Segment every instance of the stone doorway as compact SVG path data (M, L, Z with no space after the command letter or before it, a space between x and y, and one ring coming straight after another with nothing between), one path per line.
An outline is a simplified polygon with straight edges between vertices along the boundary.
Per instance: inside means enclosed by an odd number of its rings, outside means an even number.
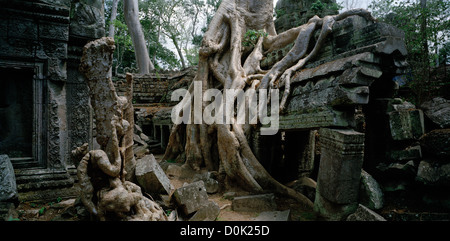
M8 155L12 163L15 168L28 167L36 167L44 165L41 154L42 132L42 82L35 79L36 74L34 68L24 67L6 67L0 65L0 153Z

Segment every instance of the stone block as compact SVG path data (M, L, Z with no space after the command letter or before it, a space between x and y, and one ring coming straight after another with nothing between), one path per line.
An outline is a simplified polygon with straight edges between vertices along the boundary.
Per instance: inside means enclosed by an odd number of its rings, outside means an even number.
M450 129L437 129L432 131L425 134L419 139L420 145L424 153L426 152L429 156L437 157L438 159L447 160L450 158Z
M357 201L358 195L361 172L364 154L364 134L352 130L340 129L330 129L320 128L321 157L317 182L318 190L323 197L332 202L339 204L349 204Z
M358 207L355 212L347 217L346 221L385 221L387 220L380 215L366 207L360 204L359 203Z
M254 195L235 197L232 202L232 210L237 211L252 212L271 211L276 210L277 206L275 202L275 198L274 194L262 194L260 195Z
M389 117L389 123L391 134L392 139L397 141L406 140L410 140L419 139L424 133L424 121L423 114L422 110L416 109L406 110L393 111L388 113Z
M205 187L208 194L213 194L218 192L219 188L219 182L217 181L215 176L214 173L208 172L201 174L196 174L193 179L194 182L197 181L201 180L205 183Z
M0 155L0 201L16 201L18 198L18 193L15 174L14 169L8 155Z
M220 208L218 204L217 203L213 201L209 201L207 204L201 207L200 208L189 220L190 221L215 221L218 216L220 212Z
M209 204L208 197L205 186L203 181L199 181L192 183L177 189L175 191L172 197L178 205L181 210L183 214L188 215L193 213L197 211L202 207Z
M413 160L420 159L422 156L421 148L420 145L415 145L417 146L411 146L403 150L395 150L390 152L390 159L393 161L398 161Z
M142 159L137 160L135 172L137 181L142 188L144 192L151 193L161 193L170 194L174 188L169 179L164 172L152 154L144 156Z
M416 179L420 184L431 186L445 186L450 187L450 163L444 164L443 165L435 162L427 161L421 161L418 168Z
M363 170L362 169L361 176L361 181L359 193L359 202L364 205L371 209L373 209L377 210L382 208L384 204L384 195L379 184L378 183L370 174Z
M260 213L255 219L255 221L290 221L290 210L286 210L284 211L268 211Z
M318 213L322 217L326 220L331 221L341 221L345 220L348 216L356 211L358 205L357 201L349 204L339 204L331 201L322 196L319 191L317 191L315 199L314 204L314 211ZM319 185L317 190L319 190L320 186Z
M420 106L426 116L434 123L441 128L450 128L450 101L440 97L437 97L429 101L425 102Z
M0 221L7 221L18 220L18 216L19 217L14 204L10 202L1 202L0 200Z

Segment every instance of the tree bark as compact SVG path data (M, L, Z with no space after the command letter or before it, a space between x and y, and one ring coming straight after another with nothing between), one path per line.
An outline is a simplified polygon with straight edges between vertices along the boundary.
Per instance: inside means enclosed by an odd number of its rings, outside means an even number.
M286 99L289 94L290 77L293 72L302 68L307 61L316 55L335 22L352 15L361 15L370 20L374 20L366 10L360 9L355 9L338 15L321 18L315 16L306 24L277 35L273 21L273 0L223 0L210 24L208 29L204 36L199 53L199 61L198 70L193 83L189 89L190 93L180 102L180 106L188 105L195 102L188 99L193 97L194 84L200 82L203 92L211 88L223 87L223 92L230 90L249 90L274 89L284 86L285 90L281 107L286 103ZM182 131L186 132L184 148L187 165L196 170L204 166L211 170L218 170L228 178L242 187L254 192L261 192L269 190L292 197L308 208L312 208L313 204L308 198L292 189L281 184L270 175L259 162L253 153L247 141L247 131L250 123L240 125L233 122L222 124L186 124L174 125L163 160L172 159L182 154ZM269 70L260 69L260 63L265 53L282 48L295 41L294 46L286 56ZM249 29L256 30L264 30L269 36L259 39L257 44L252 48L243 48L244 35ZM320 30L320 36L311 52L307 52L309 43L316 30ZM195 109L192 107L192 117ZM231 118L236 121L236 116Z
M118 1L120 0L113 0L112 6L111 13L110 23L108 36L114 39L115 33L115 29L114 22L116 19L117 15Z
M180 47L176 38L176 36L171 35L170 37L172 41L173 42L178 54L179 55L182 66L182 69L186 69L186 66L184 57Z
M138 0L124 0L124 14L126 23L133 43L137 65L139 70L138 71L139 74L147 74L154 69L154 66L150 59L148 51L145 42L144 34L143 34L141 25L139 19L139 15Z
M80 66L80 70L86 78L95 119L97 135L96 139L102 149L89 151L86 145L75 150L75 156L83 156L77 168L78 185L80 192L80 198L87 210L101 220L168 220L160 206L142 195L140 187L133 182L135 170L135 162L133 148L134 113L132 104L133 88L133 81L131 73L127 75L127 81L128 87L124 96L118 96L113 83L109 74L112 64L112 56L115 48L113 38L105 37L86 44L84 48Z
M425 95L424 87L429 84L430 75L429 52L428 48L427 23L427 0L420 0L421 9L422 9L421 23L420 30L422 37L422 64L421 62L422 69L422 73L423 75L420 81L421 82L419 86L419 103L423 102L425 98L424 93Z

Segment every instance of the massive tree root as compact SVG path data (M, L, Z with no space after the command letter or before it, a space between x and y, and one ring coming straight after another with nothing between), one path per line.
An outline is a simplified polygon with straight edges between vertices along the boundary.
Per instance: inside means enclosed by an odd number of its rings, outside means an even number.
M331 32L334 22L353 15L360 15L371 21L375 21L368 11L361 9L355 9L337 15L320 18L316 16L310 19L308 23L277 35L273 21L273 0L224 0L218 9L205 34L199 54L200 58L197 75L193 80L202 82L202 93L211 88L222 88L224 92L230 89L239 90L249 90L275 89L285 86L280 106L281 112L285 107L290 90L290 79L293 73L301 68L312 58L317 54L327 36ZM247 136L252 126L248 123L243 125L235 124L204 124L184 124L174 125L164 159L174 159L184 150L186 154L186 164L197 170L204 164L210 170L218 167L222 172L248 190L258 192L269 190L292 197L308 207L312 207L313 203L303 195L281 184L272 177L259 162L248 145ZM294 46L287 55L269 70L261 70L260 61L266 53L283 48L294 42ZM252 47L243 47L244 35L249 29L256 30L263 30L268 36L261 36L257 43ZM189 87L189 94L180 102L179 106L191 105L193 96L194 84ZM320 36L316 42L313 50L308 53L309 42L313 40L314 32L320 29Z
M94 110L94 114L97 134L96 139L102 150L88 151L87 144L73 151L73 156L83 156L77 168L77 176L79 180L79 186L81 200L87 209L100 220L167 220L163 210L154 202L143 196L140 187L133 183L135 162L132 148L133 144L134 114L132 103L133 87L133 80L131 75L127 75L128 89L124 96L119 97L108 73L112 65L112 55L115 48L113 38L102 38L85 45L81 61L80 70L86 77L90 92L91 104Z

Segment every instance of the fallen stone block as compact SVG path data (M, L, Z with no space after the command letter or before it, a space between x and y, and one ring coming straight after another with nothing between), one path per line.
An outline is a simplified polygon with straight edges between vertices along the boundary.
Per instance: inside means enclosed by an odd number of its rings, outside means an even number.
M347 217L346 221L386 221L386 219L380 215L366 207L360 204L359 205L355 212Z
M214 173L208 172L201 174L196 174L193 179L194 183L196 181L202 180L205 184L205 187L208 194L213 194L218 192L220 185L219 187L219 183L215 178L215 177Z
M14 202L18 201L18 192L16 183L16 179L13 166L8 156L9 155L0 155L0 201L10 201Z
M275 202L275 195L273 194L264 194L260 195L254 195L235 197L232 202L232 210L236 211L255 212L267 211L271 211L276 210L277 206Z
M437 129L423 135L419 140L421 148L422 148L423 152L430 156L436 157L443 160L448 160L450 157L450 129Z
M0 202L0 221L7 221L18 220L18 216L19 217L14 204L10 202Z
M202 207L208 204L209 201L205 186L203 181L198 181L193 183L192 183L182 187L175 190L172 197L179 207L183 214L188 215L193 213L197 211Z
M268 211L260 213L254 220L257 221L289 221L290 219L290 210L287 210L283 211Z
M366 171L362 170L361 175L361 181L359 195L359 202L364 205L371 209L373 209L377 210L382 208L384 204L384 195L382 190L380 186L376 180L368 173Z
M144 156L142 159L137 160L135 172L138 183L142 188L144 192L151 193L163 193L170 194L174 188L169 179L159 165L154 156L152 154Z
M220 212L220 208L218 204L217 203L213 201L209 201L207 204L201 207L200 208L189 220L190 221L215 221L218 216Z
M424 112L424 113L430 120L441 128L450 128L450 101L440 97L437 97L431 100L432 101L425 102L420 106Z
M395 150L390 152L390 159L393 161L398 161L413 160L420 159L422 156L421 148L420 145L416 145L414 146L410 146L403 150Z
M419 139L424 133L424 119L422 110L416 109L408 110L393 111L388 113L389 117L389 122L391 134L392 139L397 141L406 140L410 140Z
M148 145L140 146L142 145L135 145L137 144L133 145L133 151L136 158L136 159L140 159L144 157L146 155L150 153L149 148L148 150Z
M442 164L438 162L426 161L421 161L418 168L416 179L416 181L424 185L435 186L441 186L450 187L450 163Z

